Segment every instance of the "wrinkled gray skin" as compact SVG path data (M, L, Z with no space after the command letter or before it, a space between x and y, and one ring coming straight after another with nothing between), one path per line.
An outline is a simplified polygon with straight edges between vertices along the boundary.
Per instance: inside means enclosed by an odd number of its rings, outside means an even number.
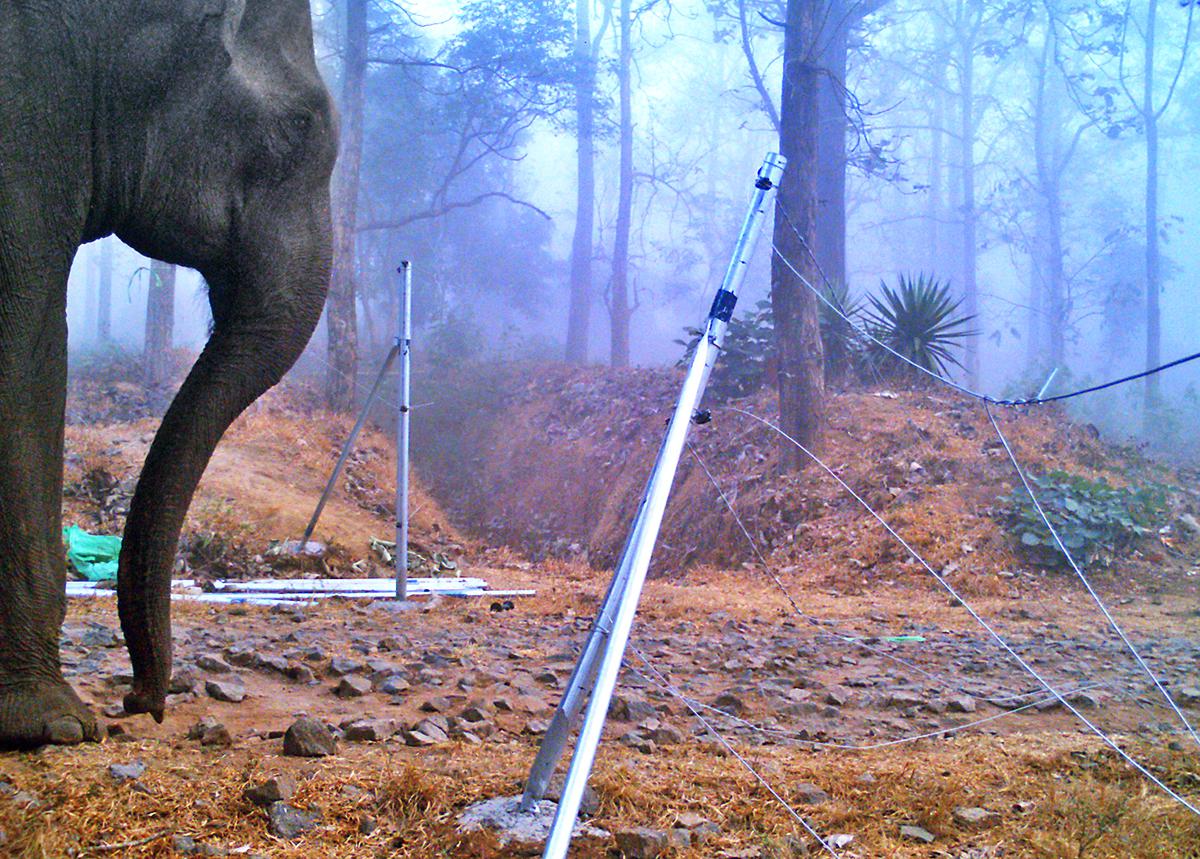
M65 611L65 564L60 531L67 332L65 316L67 275L78 245L113 233L147 256L199 269L209 283L214 332L167 413L147 458L128 518L119 571L119 609L136 679L124 707L161 718L171 665L169 577L184 516L213 449L231 422L286 372L305 346L322 310L330 264L329 178L337 146L330 100L315 67L308 0L0 0L0 749L95 739L97 724L61 675L57 640Z

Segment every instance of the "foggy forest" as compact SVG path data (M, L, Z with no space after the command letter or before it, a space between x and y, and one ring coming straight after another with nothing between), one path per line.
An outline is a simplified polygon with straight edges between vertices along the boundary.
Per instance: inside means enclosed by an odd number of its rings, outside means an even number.
M0 624L0 857L580 857L1168 859L1200 852L1200 242L1200 18L1192 0L468 0L60 0L58 5L0 1Z

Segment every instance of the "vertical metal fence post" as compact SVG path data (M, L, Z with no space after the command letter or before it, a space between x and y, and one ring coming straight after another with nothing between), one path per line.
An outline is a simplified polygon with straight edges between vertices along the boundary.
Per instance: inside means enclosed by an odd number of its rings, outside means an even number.
M786 160L773 152L767 156L756 177L754 194L728 269L699 338L672 417L603 606L579 660L531 772L522 806L527 807L540 797L564 749L573 722L586 697L589 703L542 859L562 859L566 856L586 782L590 773L677 467L711 372L736 303L737 294L767 213L767 202L782 175Z
M409 513L409 460L411 361L411 302L412 274L411 261L404 260L399 270L402 276L399 326L397 344L400 354L400 370L397 437L396 559L396 596L400 601L407 598Z

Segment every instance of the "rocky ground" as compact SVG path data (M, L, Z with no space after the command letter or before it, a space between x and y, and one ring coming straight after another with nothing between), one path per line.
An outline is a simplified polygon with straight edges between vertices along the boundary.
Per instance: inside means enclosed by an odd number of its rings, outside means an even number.
M514 600L426 598L407 606L348 600L285 608L175 604L175 682L164 724L120 711L130 675L112 600L72 601L61 640L65 674L104 719L103 744L0 756L0 855L19 857L216 855L282 857L500 857L539 854L539 847L464 828L461 815L476 802L518 794L595 611L623 493L635 492L662 419L654 415L655 375L633 409L594 413L609 388L582 383L574 373L549 400L535 389L505 402L501 434L477 456L433 443L433 493L415 490L414 546L500 588L533 588L538 595ZM1200 824L1125 763L1022 671L971 618L833 489L771 473L772 446L729 420L696 441L770 558L766 569L733 531L696 467L681 477L662 546L709 564L670 565L647 589L584 809L591 831L572 856L790 857L822 854L816 839L771 796L765 781L846 859L886 857L1174 857L1200 855ZM836 399L829 455L1040 674L1164 783L1189 798L1200 795L1200 755L1079 584L1067 574L1021 563L989 508L1012 480L958 407L915 393L888 398L862 393ZM296 392L284 390L237 422L207 472L185 531L178 572L200 578L270 575L391 575L369 542L390 532L392 459L386 437L367 433L317 532L333 549L317 568L273 562L266 548L301 532L350 421L313 413ZM1200 629L1195 576L1200 548L1168 529L1095 574L1100 593L1191 721L1200 718ZM92 530L118 532L155 422L144 395L103 382L73 396L68 441L66 518ZM1039 465L1065 461L1092 475L1123 468L1179 483L1180 514L1195 509L1194 485L1053 416L1017 433ZM551 506L553 525L581 543L554 548L535 527L507 548L492 525L499 509L528 524L536 503ZM580 426L559 440L580 450L530 465L532 452L569 426ZM479 476L508 480L483 499ZM635 442L635 455L614 458L614 450Z
M1122 766L1061 707L1035 688L964 615L928 592L901 590L869 597L816 599L807 607L820 621L798 619L774 588L717 575L678 584L652 583L597 766L589 821L609 836L588 838L578 855L793 856L816 846L643 662L644 658L826 836L837 836L842 856L1074 856L1079 840L1096 839L1089 856L1181 856L1168 845L1200 843L1200 829ZM112 606L106 599L73 604L63 635L64 661L71 679L105 716L107 742L80 750L54 749L0 759L4 835L14 855L82 855L122 843L116 855L524 856L530 848L459 830L457 816L473 801L516 793L575 659L602 579L579 568L538 569L475 569L497 586L538 586L539 595L497 612L487 599L434 598L402 610L389 603L341 602L289 609L183 606L176 612L176 680L165 724L123 716L119 703L130 677ZM1195 749L1078 593L1051 618L1003 598L980 605L1031 663L1070 695L1073 704L1184 790L1197 788ZM1184 600L1144 598L1122 607L1135 641L1195 718L1200 692L1190 687L1200 649L1197 621ZM1149 842L1139 832L1151 822L1178 828ZM1104 798L1107 789L1121 798L1087 816L1081 809ZM924 641L886 641L896 635L924 637ZM887 746L921 733L927 740Z

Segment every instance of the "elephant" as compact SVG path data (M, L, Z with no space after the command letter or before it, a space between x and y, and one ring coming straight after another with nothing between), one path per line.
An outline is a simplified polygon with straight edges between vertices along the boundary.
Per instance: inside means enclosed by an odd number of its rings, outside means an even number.
M127 517L118 571L118 610L133 670L132 690L123 701L127 713L148 713L161 723L171 671L170 577L184 517L214 448L235 418L284 375L303 351L321 315L331 268L330 180L337 152L337 120L330 96L316 67L309 0L0 0L0 382L0 748L17 749L98 739L97 721L63 677L58 646L65 613L66 563L60 530L67 370L66 283L74 255L82 244L113 234L145 256L197 269L206 280L213 322L209 338L163 418L146 458Z

